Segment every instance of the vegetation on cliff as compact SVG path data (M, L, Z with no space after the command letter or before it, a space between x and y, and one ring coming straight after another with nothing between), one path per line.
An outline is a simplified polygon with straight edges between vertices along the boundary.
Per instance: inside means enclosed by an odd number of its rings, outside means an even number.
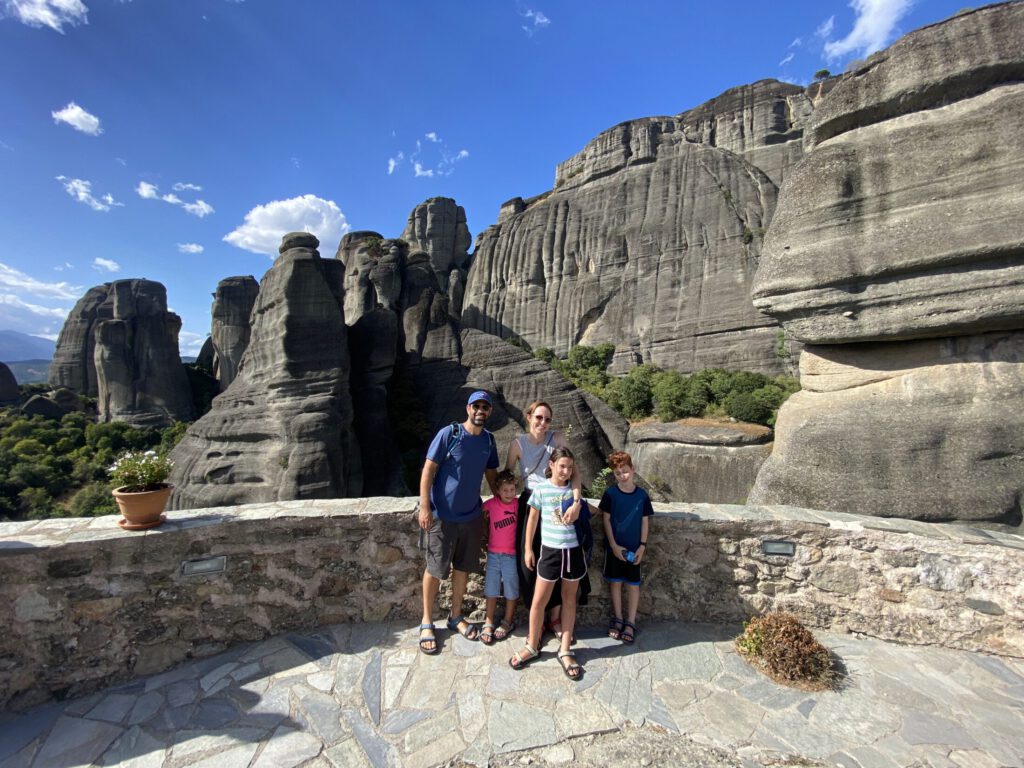
M126 451L155 450L163 456L170 451L184 433L187 424L180 422L165 430L134 428L123 422L96 423L85 413L75 412L65 415L59 422L39 416L27 416L13 408L0 410L0 521L105 515L118 513L110 492L112 487L108 472L116 459Z
M781 375L773 377L749 371L730 371L716 368L704 369L688 375L672 370L666 371L648 363L636 366L625 376L616 378L606 373L614 352L613 344L603 344L593 347L580 345L573 348L565 360L557 358L550 349L540 348L534 353L579 387L602 399L628 419L633 420L654 416L665 423L687 417L725 415L744 422L774 426L778 409L789 396L800 389L799 381L793 377Z

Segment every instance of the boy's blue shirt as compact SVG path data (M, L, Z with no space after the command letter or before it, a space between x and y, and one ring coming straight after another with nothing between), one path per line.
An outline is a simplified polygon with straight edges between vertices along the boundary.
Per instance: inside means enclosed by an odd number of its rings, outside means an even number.
M599 504L600 509L609 514L613 533L617 544L630 551L635 551L640 546L643 517L653 515L653 508L648 495L641 487L635 487L633 491L627 493L615 485L605 491Z

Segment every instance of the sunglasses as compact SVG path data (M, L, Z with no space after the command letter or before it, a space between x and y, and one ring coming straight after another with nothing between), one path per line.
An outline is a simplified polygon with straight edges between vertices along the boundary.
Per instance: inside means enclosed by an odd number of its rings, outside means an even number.
M478 410L489 411L492 409L492 405L482 402L476 402L470 405L473 410Z
M549 424L552 420L552 418L541 415L536 415L532 418L537 421L541 421Z

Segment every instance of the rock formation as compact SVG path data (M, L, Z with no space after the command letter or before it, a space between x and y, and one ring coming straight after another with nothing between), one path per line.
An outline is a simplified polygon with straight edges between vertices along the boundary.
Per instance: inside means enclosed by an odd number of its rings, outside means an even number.
M745 502L760 468L772 451L770 428L755 425L711 424L699 419L687 419L680 422L667 424L651 423L638 424L631 427L625 449L630 453L647 482L671 499L697 503L741 504Z
M452 228L430 222L453 221L464 228L462 209L451 200L432 199L414 209L402 240L388 240L373 232L348 233L339 245L338 258L345 263L345 302L352 352L352 392L357 414L356 433L372 437L361 441L364 466L373 466L382 477L364 480L379 483L382 492L402 480L383 474L398 463L385 403L394 372L411 382L424 417L424 440L451 421L464 421L466 397L475 389L484 388L495 394L495 409L487 427L495 432L502 462L512 437L526 426L522 410L531 401L544 397L554 408L557 428L566 430L589 483L613 445L605 433L611 429L625 435L626 421L602 404L594 404L542 361L494 336L474 330L460 330L452 308L454 287L464 284L462 257L452 258ZM425 441L413 459L421 463ZM413 231L419 232L412 245L407 239ZM408 418L408 414L395 412L392 419ZM440 281L447 275L447 289Z
M1021 524L1024 454L1024 242L1024 136L1018 128L1024 118L1024 4L1010 3L969 11L909 34L842 79L817 107L806 139L811 151L789 177L767 237L753 292L754 304L780 321L788 334L807 343L800 365L804 389L784 406L778 418L775 452L759 473L751 500L931 520L981 520Z
M195 360L196 365L200 366L206 370L210 371L214 371L215 365L215 353L213 343L212 336L207 336Z
M181 319L167 309L166 290L161 283L142 279L121 280L91 288L72 310L59 336L50 371L50 386L65 387L79 394L97 397L100 421L125 421L136 426L165 427L176 421L187 421L193 417L190 389L177 351Z
M39 416L56 421L60 421L68 412L54 401L42 395L37 394L30 397L21 407L21 412L28 416Z
M801 88L769 81L733 89L705 105L676 117L650 118L623 123L599 135L578 154L558 166L554 190L527 201L517 197L503 206L498 222L478 237L464 298L463 325L506 337L514 333L534 348L549 347L562 356L575 344L616 343L613 370L623 371L640 361L685 371L709 367L737 368L775 373L786 370L786 360L777 356L778 326L750 306L750 287L760 254L762 236L774 212L777 187L801 153L802 126L814 108Z
M307 233L290 233L283 238L278 259L263 278L252 314L251 338L232 386L214 400L212 410L192 425L172 455L175 465L171 480L177 485L170 505L176 509L290 499L343 497L362 494L362 479L358 445L351 428L353 415L349 389L349 350L343 310L343 264L319 258L317 238Z
M259 285L253 276L228 277L218 283L212 307L211 337L214 351L213 374L218 380L221 392L227 389L237 375L239 365L250 340L250 316L259 291Z
M94 397L98 394L94 356L94 325L99 317L111 317L111 307L108 299L111 283L91 288L76 303L61 329L50 366L49 383L52 387L66 387L83 395Z
M5 363L0 362L0 405L9 405L17 401L20 396L20 388L14 375Z
M413 209L401 237L408 244L410 255L420 251L427 254L438 278L442 290L449 291L451 273L462 274L468 266L469 257L468 250L472 242L464 209L449 198L436 197L427 200Z

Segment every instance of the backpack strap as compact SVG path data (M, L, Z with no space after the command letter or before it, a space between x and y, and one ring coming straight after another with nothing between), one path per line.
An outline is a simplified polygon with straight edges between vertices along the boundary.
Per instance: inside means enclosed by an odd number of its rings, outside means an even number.
M446 454L445 459L450 457L455 447L461 443L464 435L464 431L461 423L453 421L450 425L451 431L446 446ZM485 429L484 431L487 435L489 440L489 450L496 451L496 442L493 433Z
M453 421L450 425L451 431L446 444L446 454L445 459L451 456L454 449L462 440L462 427L460 423Z

